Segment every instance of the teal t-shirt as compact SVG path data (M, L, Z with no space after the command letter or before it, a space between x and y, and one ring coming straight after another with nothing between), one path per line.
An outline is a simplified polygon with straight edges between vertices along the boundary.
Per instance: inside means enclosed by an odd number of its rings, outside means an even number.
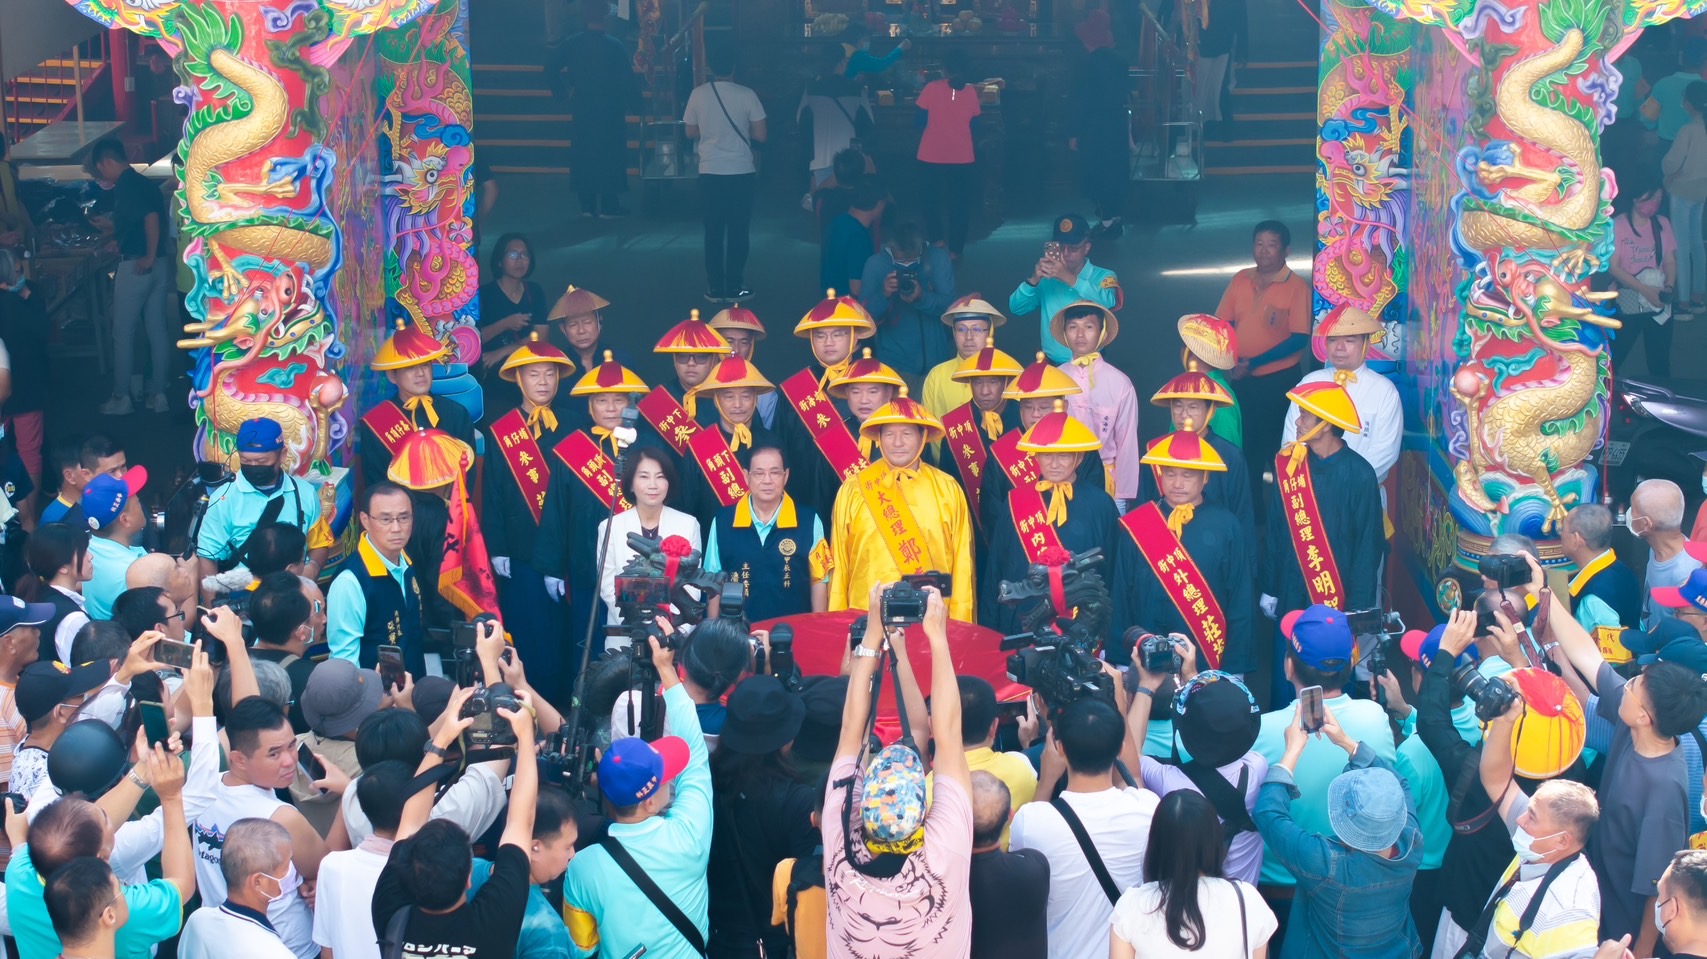
M129 920L115 932L115 959L150 959L157 944L178 934L183 920L183 904L176 886L162 878L140 885L124 885L123 889L129 911ZM43 881L34 869L27 844L15 850L5 873L8 915L21 959L55 959L61 954L61 944L53 928L45 905Z
M563 916L551 906L538 885L529 887L528 900L515 952L516 959L558 959L571 955L570 940Z

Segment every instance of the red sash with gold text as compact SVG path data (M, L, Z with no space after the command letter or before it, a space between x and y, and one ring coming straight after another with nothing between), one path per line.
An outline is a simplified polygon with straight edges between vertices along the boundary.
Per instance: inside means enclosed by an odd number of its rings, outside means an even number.
M981 479L989 457L980 427L974 418L975 405L969 402L944 415L943 422L950 453L959 470L969 500L970 512L976 522L980 518Z
M529 509L536 525L540 522L549 482L549 474L537 441L533 437L519 408L506 414L494 423L492 429L493 438Z
M698 429L689 439L686 457L697 465L722 507L732 506L746 495L746 476L734 453L727 446L720 429Z
M1149 502L1131 511L1120 521L1165 592L1188 625L1210 668L1217 670L1227 641L1228 621L1206 578L1180 541L1168 527L1158 502Z
M414 425L405 415L404 411L395 403L389 400L380 403L362 417L362 422L368 426L384 446L389 456L394 456L398 445L404 437L414 430Z
M689 441L700 428L681 405L662 387L657 387L637 404L637 409L679 456L687 453Z
M868 464L857 443L840 416L836 415L828 397L823 393L810 370L803 370L781 383L780 389L792 409L796 412L822 456L843 482L860 473Z
M1287 474L1291 456L1284 452L1276 458L1275 474L1278 483L1283 516L1311 603L1344 609L1345 593L1344 582L1326 536L1308 457L1301 460L1295 473Z
M613 507L618 511L629 509L632 505L622 497L614 464L591 437L583 431L574 431L554 447L553 452L608 509Z
M1032 483L1026 483L1011 490L1007 496L1015 529L1029 563L1040 563L1049 551L1065 551L1057 530L1047 519L1047 507L1043 494L1037 491Z
M913 575L937 568L909 504L897 485L885 482L890 469L886 463L880 461L857 473L859 488L868 510L893 562L902 574Z
M1014 487L1028 486L1036 482L1039 476L1035 460L1031 454L1019 450L1017 446L1022 434L1021 430L1015 429L1008 432L989 445L989 453Z

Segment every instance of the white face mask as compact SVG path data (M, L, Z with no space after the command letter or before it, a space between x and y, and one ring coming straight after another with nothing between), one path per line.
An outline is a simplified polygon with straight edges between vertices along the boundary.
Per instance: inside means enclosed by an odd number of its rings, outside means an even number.
M1523 863L1532 864L1540 861L1548 854L1535 851L1534 845L1537 841L1555 838L1563 833L1556 833L1538 837L1532 836L1521 827L1516 827L1512 837L1512 843L1517 856Z
M1670 899L1656 901L1653 907L1653 917L1655 929L1663 943L1667 925L1667 923L1661 919L1661 916L1664 905Z

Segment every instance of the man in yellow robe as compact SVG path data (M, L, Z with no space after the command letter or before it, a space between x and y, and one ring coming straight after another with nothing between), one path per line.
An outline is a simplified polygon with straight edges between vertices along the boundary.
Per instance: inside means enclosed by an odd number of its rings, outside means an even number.
M972 521L963 490L948 475L920 461L925 445L944 436L940 422L902 390L901 395L868 418L861 426L861 436L876 441L881 458L842 485L833 505L831 542L833 551L829 601L831 611L865 607L873 583L896 581L903 575L935 571L950 574L949 616L960 621L974 622L975 604L972 550Z

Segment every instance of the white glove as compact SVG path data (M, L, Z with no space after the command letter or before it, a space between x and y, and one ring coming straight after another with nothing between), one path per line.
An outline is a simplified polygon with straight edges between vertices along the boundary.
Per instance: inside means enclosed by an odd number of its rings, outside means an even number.
M562 601L565 595L566 589L566 585L564 580L552 577L545 577L544 582L545 588L549 596L553 599L558 601Z
M511 563L509 557L496 556L491 558L491 563L494 573L498 576L504 578L511 578Z
M1127 499L1116 498L1115 503L1118 515L1124 515L1129 512L1131 501Z
M1265 615L1271 619L1277 619L1278 599L1270 594L1262 594L1259 600L1260 607Z

